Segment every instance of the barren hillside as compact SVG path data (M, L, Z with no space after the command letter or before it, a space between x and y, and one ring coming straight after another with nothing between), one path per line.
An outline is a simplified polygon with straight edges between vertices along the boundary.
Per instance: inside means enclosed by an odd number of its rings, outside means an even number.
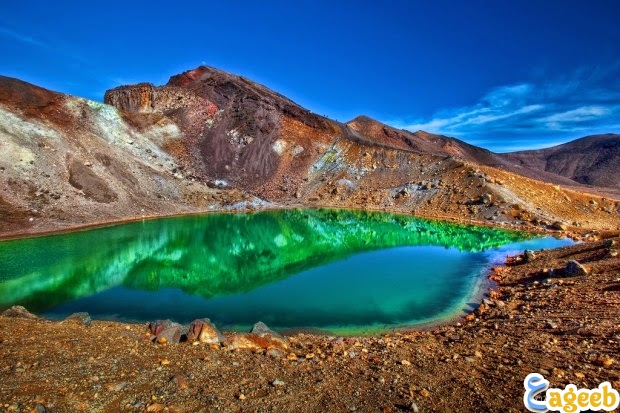
M38 232L82 225L168 214L267 207L324 206L390 210L459 220L548 227L570 226L594 228L617 228L619 202L547 184L507 171L505 158L449 137L398 130L361 116L344 125L317 115L280 95L249 80L205 66L172 77L166 86L143 84L124 86L106 92L104 104L48 91L15 79L0 76L0 234Z

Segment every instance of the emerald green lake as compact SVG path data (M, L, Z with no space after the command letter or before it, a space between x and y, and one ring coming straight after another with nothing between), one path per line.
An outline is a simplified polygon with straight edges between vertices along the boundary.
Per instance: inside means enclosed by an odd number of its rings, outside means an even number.
M490 266L523 249L539 249L568 245L570 241L535 237L529 234L499 229L461 225L387 213L322 209L310 210L303 209L240 214L213 214L151 220L56 235L5 241L0 241L0 311L15 304L23 305L31 311L55 319L80 311L89 312L93 318L132 321L143 321L166 318L181 322L207 317L223 329L245 329L260 320L275 329L314 329L340 334L378 331L447 319L471 310Z

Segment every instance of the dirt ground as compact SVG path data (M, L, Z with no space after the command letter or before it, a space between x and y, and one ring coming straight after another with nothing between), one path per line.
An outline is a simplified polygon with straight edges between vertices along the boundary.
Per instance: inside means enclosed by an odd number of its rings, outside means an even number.
M536 252L533 260L510 259L507 266L495 268L489 276L498 283L478 309L459 322L422 331L397 332L371 337L334 337L304 334L290 335L288 347L243 349L198 343L160 344L153 341L146 325L95 321L86 326L80 319L55 322L39 319L0 317L0 412L209 412L213 411L236 412L401 412L446 412L523 411L523 380L531 371L542 374L557 388L573 382L579 388L593 388L608 380L615 389L620 389L620 257L616 256L620 239L606 233L588 242L560 249ZM589 274L569 276L564 269L571 259L583 264ZM235 334L226 333L231 342Z

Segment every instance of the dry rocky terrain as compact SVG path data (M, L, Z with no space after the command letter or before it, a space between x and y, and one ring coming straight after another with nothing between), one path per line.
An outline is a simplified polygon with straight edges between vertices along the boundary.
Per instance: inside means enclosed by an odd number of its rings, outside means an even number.
M617 254L618 238L595 241L603 234L591 236L591 242L536 253L532 260L520 256L505 267L497 267L491 276L497 284L477 310L457 323L420 331L396 332L374 337L335 337L295 333L284 341L227 333L228 345L209 344L198 341L175 344L154 339L147 325L92 321L80 316L60 322L0 316L0 408L5 411L94 412L182 412L241 411L288 412L351 411L372 412L523 411L523 380L529 372L541 372L556 388L572 383L581 388L593 388L605 380L620 389L620 258ZM564 270L571 259L582 263L588 274L568 273Z

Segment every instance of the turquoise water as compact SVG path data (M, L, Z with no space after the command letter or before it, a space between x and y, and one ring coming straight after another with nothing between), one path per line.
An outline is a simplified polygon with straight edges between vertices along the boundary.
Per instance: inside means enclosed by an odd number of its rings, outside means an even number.
M492 264L503 261L506 255L529 249L550 248L571 243L551 238L535 238L529 234L490 228L467 226L386 213L322 209L274 211L246 214L214 214L147 221L57 235L0 242L0 310L17 303L51 318L61 318L74 312L87 311L95 318L140 321L166 318L186 323L196 318L209 317L221 328L244 329L260 320L277 329L313 329L342 333L371 332L435 321L461 314L473 306L472 301L485 279L483 275Z

